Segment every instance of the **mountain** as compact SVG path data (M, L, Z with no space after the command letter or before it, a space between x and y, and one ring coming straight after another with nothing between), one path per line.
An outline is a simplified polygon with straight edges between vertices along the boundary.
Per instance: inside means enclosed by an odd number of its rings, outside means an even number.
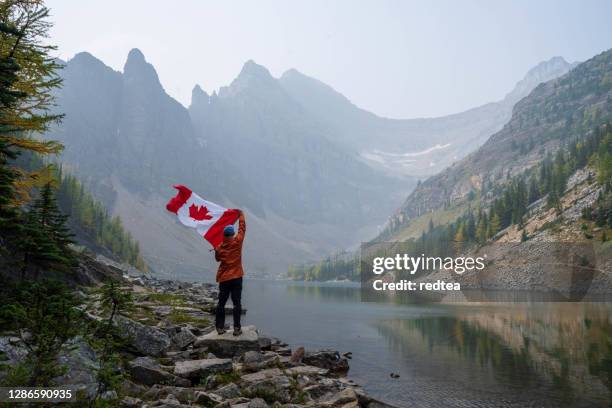
M198 88L194 89L194 101L189 111L166 93L154 69L135 48L129 54L122 73L116 72L88 53L80 53L64 64L62 89L57 94L58 111L65 113L65 119L49 136L67 145L62 157L67 168L79 176L105 205L122 218L126 226L141 244L145 260L159 273L189 276L213 272L215 265L205 242L180 225L165 211L164 204L175 193L171 186L178 183L185 184L206 197L228 207L247 209L250 234L258 239L249 240L245 248L245 259L249 270L256 274L282 274L293 261L307 259L313 260L330 249L353 245L373 233L375 227L384 223L389 212L398 205L412 184L393 179L363 163L358 157L330 141L324 125L304 112L303 108L291 99L264 67L249 61L232 84L211 97ZM384 204L377 203L381 194L390 197Z
M510 118L513 105L524 97L540 83L561 76L570 70L576 64L570 64L560 57L555 57L532 68L526 75L503 100L487 104L456 114L435 118L409 119L394 119L382 118L355 106L344 96L329 86L294 69L285 72L279 79L285 90L309 112L330 126L333 139L360 155L369 164L395 175L413 175L426 176L434 174L463 157L484 143L490 135L501 129Z
M611 266L612 250L609 239L612 234L612 80L612 49L574 67L565 75L541 84L516 104L510 121L472 154L419 184L389 221L384 231L357 254L348 252L329 257L316 264L296 265L289 270L290 278L307 280L364 279L360 267L363 256L379 256L379 249L387 256L392 251L430 255L467 256L489 254L488 266L482 271L473 271L458 275L442 269L416 277L417 281L459 282L464 289L523 290L550 291L562 297L575 299L608 291L612 282ZM389 282L413 276L390 270L383 278ZM555 265L546 270L542 265Z
M400 240L420 236L431 219L437 224L450 223L469 207L485 206L495 198L500 188L516 176L522 174L540 163L550 154L610 118L612 107L612 52L611 49L577 66L563 76L538 85L530 94L515 105L510 121L498 132L491 136L477 151L420 184L409 196L390 221L380 239ZM540 75L543 70L537 69L535 74Z
M187 109L166 93L153 67L139 50L133 49L129 54L122 73L115 71L88 53L81 53L63 64L64 85L57 95L58 111L66 114L64 122L52 131L50 137L65 143L67 147L61 159L114 214L120 215L126 227L141 244L144 258L155 272L193 277L205 273L209 278L215 267L206 244L191 231L181 227L163 207L173 192L171 185L184 183L202 195L229 208L238 207L246 209L249 221L249 234L258 239L247 240L245 256L248 272L259 275L282 275L290 264L316 260L340 248L353 247L377 233L415 184L412 175L432 171L427 160L474 149L476 145L464 138L460 149L448 140L456 136L455 127L484 141L504 119L494 103L460 114L438 119L394 120L381 118L358 108L328 86L292 71L276 79L261 65L249 60L231 84L210 95L197 86L193 89L191 106ZM398 171L367 158L372 151L388 151L403 157L408 147L422 150L416 161ZM562 63L538 74L540 79L566 68ZM525 82L526 89L535 82Z
M353 225L376 222L384 222L386 216L383 212L393 200L378 204L380 197L388 195L399 183L366 165L355 155L335 143L327 125L310 114L286 92L277 79L273 78L266 68L248 60L236 79L227 87L221 88L218 94L208 97L196 87L189 111L201 141L214 156L231 158L232 163L242 171L248 182L259 194L266 211L290 220L304 224L323 223L336 223L350 230Z

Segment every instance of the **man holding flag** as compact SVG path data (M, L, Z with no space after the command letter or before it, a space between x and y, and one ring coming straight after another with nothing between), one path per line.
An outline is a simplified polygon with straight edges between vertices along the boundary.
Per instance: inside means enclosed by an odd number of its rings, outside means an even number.
M224 239L221 245L215 248L215 259L220 262L215 281L219 282L219 296L216 314L216 321L215 323L218 334L223 334L225 331L224 325L225 317L225 305L229 297L231 296L233 307L233 320L234 326L233 335L237 336L241 334L241 325L240 321L241 313L241 297L243 276L244 274L241 261L242 249L246 226L244 213L239 209L239 222L238 233L234 236L234 229L233 225L229 225L224 228Z
M199 234L211 243L215 252L215 258L220 264L216 276L216 280L219 284L219 296L216 314L216 327L218 334L225 334L225 306L228 298L232 298L234 327L233 335L237 336L241 334L241 302L242 282L244 273L242 266L242 246L246 229L245 217L243 212L238 209L226 209L216 204L205 200L181 184L174 187L178 190L178 194L167 203L166 208L177 215L180 222L184 225L195 228ZM233 225L238 218L239 222L238 234L235 234Z

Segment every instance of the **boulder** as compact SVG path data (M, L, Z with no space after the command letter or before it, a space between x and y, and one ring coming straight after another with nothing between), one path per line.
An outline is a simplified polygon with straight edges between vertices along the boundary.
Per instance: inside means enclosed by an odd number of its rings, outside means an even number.
M156 405L157 407L170 408L179 408L188 407L188 405L184 405L180 403L180 401L172 394L170 394L164 399L159 400L160 405Z
M175 364L174 374L184 378L195 379L204 378L213 374L232 372L232 359L202 359L200 360L192 360L180 361Z
M326 369L331 373L337 375L343 375L347 373L349 369L348 359L341 357L338 351L330 350L318 350L320 351L310 352L305 354L302 360L304 364Z
M333 395L329 398L323 401L319 406L326 407L337 407L348 408L359 407L358 401L358 397L355 391L351 388L347 388Z
M139 352L146 355L159 356L169 348L171 344L171 340L168 335L159 329L154 327L144 325L134 321L124 316L118 315L114 318L114 322L121 332L122 337L130 340L132 346Z
M243 364L243 369L246 371L259 371L259 370L276 366L280 365L280 360L278 355L272 352L268 353L263 353L256 351L248 351L242 356L240 360Z
M171 339L173 344L179 349L183 349L195 342L196 336L188 328L182 327Z
M329 370L322 368L311 366L304 365L306 366L298 366L289 368L285 370L286 373L293 376L294 375L317 376L324 376L328 374Z
M260 381L252 382L243 389L243 394L249 396L256 396L265 395L270 397L270 399L284 403L288 403L291 399L292 383L289 377L282 375L268 377Z
M246 374L241 376L241 380L247 383L255 383L263 381L267 379L283 375L283 373L280 369L276 368L269 369L263 370L250 374Z
M266 401L261 398L256 398L254 399L253 399L247 403L247 408L269 408L269 406L266 402Z
M211 393L200 391L195 392L195 402L198 404L203 405L207 407L211 407L221 403L224 400L221 396Z
M221 387L214 391L215 394L220 396L225 399L230 399L235 398L240 396L240 388L234 383L230 383L226 385L222 387Z
M140 396L150 389L143 385L135 383L129 380L125 379L120 384L118 388L120 395L136 396Z
M59 386L65 386L69 385L75 392L80 392L90 397L96 394L98 385L97 378L97 373L99 365L95 351L91 347L82 337L76 337L67 341L59 352L57 360L59 365L65 367L67 371L62 375L52 379L53 383Z
M188 387L191 385L190 381L180 377L178 377L166 371L154 360L150 357L139 357L128 363L129 370L132 378L138 382L146 385L163 384L173 384L179 386Z
M228 357L238 356L248 351L259 351L260 349L258 334L254 326L246 326L242 328L242 334L234 337L230 330L221 336L214 331L202 336L198 337L194 344L194 347L201 347L205 346L217 356Z
M120 405L121 408L138 408L142 406L142 401L141 399L128 396L126 396L121 400Z
M143 398L147 400L155 401L166 398L168 395L172 395L182 403L187 404L192 403L195 399L195 392L200 391L206 391L202 388L193 388L170 386L161 385L157 384L152 387L143 394Z
M19 338L7 336L0 336L0 364L4 364L8 366L12 366L24 361L28 353L28 351L25 346L21 342ZM0 382L7 373L0 367Z
M273 338L266 336L262 336L260 335L258 340L259 344L261 350L271 350Z

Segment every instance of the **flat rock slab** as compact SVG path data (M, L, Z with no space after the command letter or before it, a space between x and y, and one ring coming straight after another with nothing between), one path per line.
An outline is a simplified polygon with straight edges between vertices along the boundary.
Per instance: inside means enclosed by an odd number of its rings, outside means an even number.
M173 373L180 377L193 379L204 378L213 374L231 372L233 367L231 359L220 359L216 358L212 359L190 360L177 362Z
M158 356L168 349L171 344L171 339L167 334L157 328L141 324L121 315L117 315L114 319L114 322L121 332L121 337L129 339L134 348L141 353L147 355Z
M218 356L225 357L232 357L237 355L241 355L248 351L260 351L259 336L254 326L246 326L242 328L242 334L239 336L233 336L231 330L221 335L214 331L202 336L198 337L194 343L194 347L207 347L209 351Z
M127 363L133 379L138 382L150 386L156 384L167 384L169 383L187 387L191 385L189 381L183 378L178 377L164 370L156 361L149 357L139 357Z
M285 370L287 374L292 375L304 375L308 376L321 375L323 376L328 374L329 370L317 367L311 366L297 366Z
M272 368L249 374L241 376L242 380L248 383L256 383L275 377L284 375L280 369L276 368Z

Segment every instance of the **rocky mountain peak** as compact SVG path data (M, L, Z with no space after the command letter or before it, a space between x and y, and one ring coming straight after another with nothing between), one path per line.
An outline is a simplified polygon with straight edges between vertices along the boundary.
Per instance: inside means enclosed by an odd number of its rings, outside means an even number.
M257 94L279 87L278 82L270 73L267 68L254 62L253 60L248 60L243 66L239 74L228 87L222 87L219 92L219 97L229 97L241 94L246 91L253 91Z
M247 77L252 78L273 79L268 69L263 66L256 63L252 60L247 60L243 66L238 78L246 76Z
M193 106L203 103L209 103L210 98L209 94L205 91L198 85L196 84L193 89L192 91L191 104Z
M143 53L139 49L135 48L129 52L128 57L124 66L124 77L127 82L139 83L144 85L153 86L160 89L162 88L157 73L152 65L146 61Z
M555 56L548 60L539 63L528 71L521 81L518 82L513 90L506 96L506 100L514 104L519 100L526 96L539 84L561 76L571 70L578 63L568 63L562 56Z

